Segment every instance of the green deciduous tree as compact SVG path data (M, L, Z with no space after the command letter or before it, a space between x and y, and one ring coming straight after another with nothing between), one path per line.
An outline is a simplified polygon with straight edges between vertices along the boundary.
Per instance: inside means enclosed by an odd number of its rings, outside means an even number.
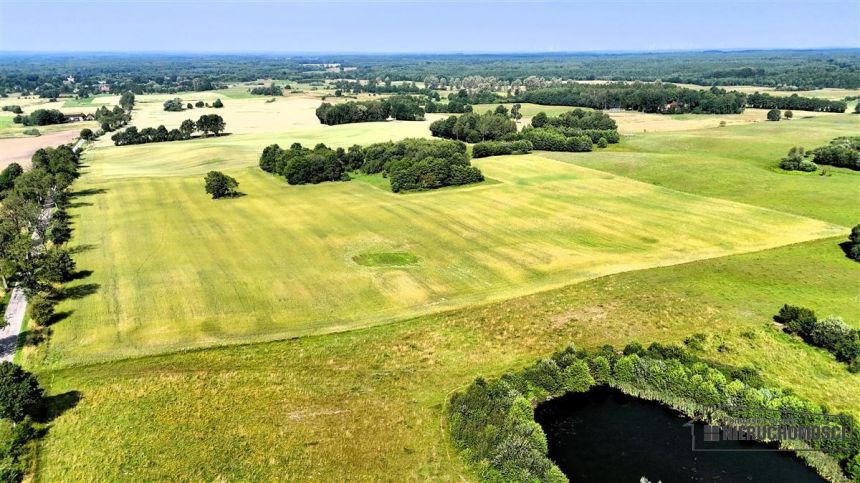
M204 177L205 185L205 191L215 199L234 196L238 194L238 182L233 178L218 171L211 171Z
M781 114L780 110L776 109L770 109L767 113L767 120L770 121L779 121L781 118Z
M35 413L42 402L44 393L35 376L17 365L4 360L0 365L0 417L20 423L26 416Z

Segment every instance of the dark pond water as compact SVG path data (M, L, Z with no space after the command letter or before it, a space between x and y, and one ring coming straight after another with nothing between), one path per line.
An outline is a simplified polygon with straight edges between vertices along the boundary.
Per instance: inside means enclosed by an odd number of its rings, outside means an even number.
M692 450L691 428L683 426L689 419L659 404L628 396L618 391L603 387L584 393L572 394L541 404L535 411L537 420L547 434L550 457L572 481L623 482L637 482L644 476L653 482L706 481L731 482L759 481L766 482L823 482L821 478L791 453L763 451L700 452ZM752 450L772 448L761 443L749 442L719 442L719 448ZM698 440L702 442L703 430L701 426L695 429Z

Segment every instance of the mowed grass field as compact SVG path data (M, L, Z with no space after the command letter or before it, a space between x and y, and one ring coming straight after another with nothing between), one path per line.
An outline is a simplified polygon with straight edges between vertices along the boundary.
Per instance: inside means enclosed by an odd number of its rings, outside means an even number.
M752 365L772 384L790 386L801 396L860 417L860 375L852 375L828 353L781 333L770 319L782 302L793 302L812 307L822 314L838 313L855 322L860 316L855 262L837 254L839 238L669 267L619 274L521 298L340 334L139 359L51 372L43 376L54 395L80 391L81 402L55 420L41 446L37 479L46 481L93 480L388 480L392 481L476 479L449 444L443 416L449 394L480 375L490 377L531 362L570 343L591 349L608 342L620 347L632 340L676 342L697 331L709 336L702 357L734 365Z
M765 122L744 126L733 126L686 132L640 134L625 137L621 144L591 153L546 153L549 157L682 191L741 202L852 226L860 222L860 172L821 166L828 174L787 172L778 168L780 159L794 146L803 146L808 150L828 144L835 137L856 135L860 130L860 115L843 114L778 122Z
M79 247L77 265L93 274L71 284L85 295L62 302L56 309L69 315L53 327L53 335L39 362L49 365L66 365L212 345L290 337L350 329L459 306L520 295L613 273L773 247L842 233L845 228L815 220L669 190L534 155L485 159L476 163L496 184L400 196L359 181L295 187L254 167L234 171L245 197L214 202L203 192L201 176L145 177L100 181L86 174L78 186L84 195L76 197L74 247ZM408 252L420 261L407 267L366 267L353 258L382 252ZM106 158L87 159L93 166L110 164ZM115 163L122 163L124 148L117 148Z

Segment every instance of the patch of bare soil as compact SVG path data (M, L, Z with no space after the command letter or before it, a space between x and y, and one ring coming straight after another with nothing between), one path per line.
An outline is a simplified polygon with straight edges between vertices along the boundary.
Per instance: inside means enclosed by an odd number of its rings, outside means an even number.
M13 162L16 162L26 169L30 167L31 158L35 151L41 148L48 147L54 147L59 145L68 143L74 139L79 135L79 130L66 130L33 137L5 138L0 139L0 171Z

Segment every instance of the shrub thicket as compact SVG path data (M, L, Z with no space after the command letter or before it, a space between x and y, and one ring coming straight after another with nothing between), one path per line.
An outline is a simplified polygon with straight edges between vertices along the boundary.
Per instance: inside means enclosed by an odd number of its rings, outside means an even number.
M853 136L851 137L840 137L833 139L829 145L817 148L813 152L814 158L814 162L820 164L848 168L854 170L860 170L860 136Z
M812 345L824 348L836 356L837 360L847 363L851 372L860 372L860 330L851 328L841 318L832 316L822 319L818 319L812 310L798 306L784 305L775 318L779 322L783 324L786 331L800 336L803 340Z
M524 140L517 140L515 141L485 141L474 144L472 151L473 158L478 158L501 155L516 154L522 154L529 153L533 148L531 142Z

